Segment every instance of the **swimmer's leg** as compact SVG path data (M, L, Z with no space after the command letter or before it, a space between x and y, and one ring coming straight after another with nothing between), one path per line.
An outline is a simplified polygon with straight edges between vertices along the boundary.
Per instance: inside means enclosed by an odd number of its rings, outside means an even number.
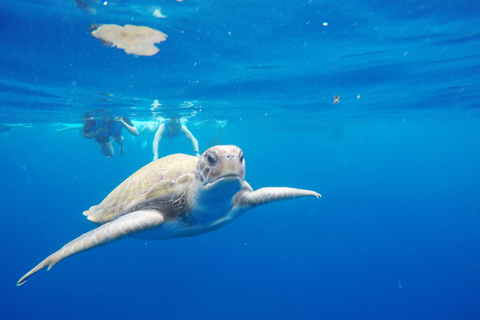
M109 158L113 157L114 153L114 150L112 145L111 142L98 142L99 147L103 155L104 155L108 158Z
M118 136L114 136L113 139L119 144L119 148L120 148L119 154L122 155L124 154L124 140L123 136L119 135Z
M209 141L209 147L220 145L222 142L222 138L224 130L225 124L226 126L226 120L220 121L221 120L217 121L217 126L215 136L213 140Z

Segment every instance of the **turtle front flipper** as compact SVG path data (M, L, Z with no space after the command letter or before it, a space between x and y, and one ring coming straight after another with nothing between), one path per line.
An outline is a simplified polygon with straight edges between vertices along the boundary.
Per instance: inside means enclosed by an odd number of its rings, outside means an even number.
M130 235L151 229L160 227L163 223L164 219L163 215L159 211L151 210L144 210L129 213L120 217L78 237L65 245L59 250L49 256L34 268L26 274L17 282L17 286L22 285L30 276L46 267L50 270L53 265L66 258L73 255L123 238Z
M273 202L292 199L303 197L312 196L318 198L322 196L316 192L309 190L298 189L294 188L282 187L267 187L252 191L248 191L241 193L241 197L239 201L240 206L251 208Z

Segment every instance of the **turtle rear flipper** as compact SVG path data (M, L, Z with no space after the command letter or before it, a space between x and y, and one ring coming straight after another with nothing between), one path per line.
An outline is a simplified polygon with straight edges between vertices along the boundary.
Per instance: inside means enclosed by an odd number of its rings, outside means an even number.
M163 215L159 211L153 210L143 210L129 213L86 233L66 244L61 249L49 256L34 268L26 274L17 282L17 286L22 285L30 276L46 267L49 271L53 265L66 258L75 254L118 240L136 233L160 227L163 223L164 219Z

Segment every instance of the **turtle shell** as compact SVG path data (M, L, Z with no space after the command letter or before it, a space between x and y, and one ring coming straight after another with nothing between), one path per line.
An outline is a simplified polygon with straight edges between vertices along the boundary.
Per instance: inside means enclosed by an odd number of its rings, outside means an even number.
M99 205L93 206L88 210L84 212L88 219L94 223L101 224L111 221L122 215L129 213L136 207L151 202L172 201L176 200L182 196L195 178L195 166L199 158L183 154L173 154L150 163L140 169L115 188Z

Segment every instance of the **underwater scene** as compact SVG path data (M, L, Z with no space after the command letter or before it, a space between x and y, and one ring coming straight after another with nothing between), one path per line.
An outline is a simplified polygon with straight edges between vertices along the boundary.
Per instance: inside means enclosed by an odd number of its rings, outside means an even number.
M231 1L205 0L21 0L0 2L0 194L2 205L0 217L0 319L379 319L480 319L480 2L472 0L328 1L323 0Z

